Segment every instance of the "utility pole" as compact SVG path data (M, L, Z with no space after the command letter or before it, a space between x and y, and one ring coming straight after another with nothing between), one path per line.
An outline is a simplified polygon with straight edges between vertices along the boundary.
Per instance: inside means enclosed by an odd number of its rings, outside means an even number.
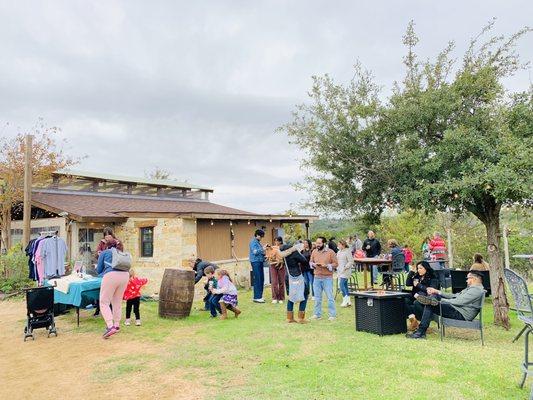
M447 207L446 210L446 230L447 238L448 260L448 265L449 269L453 269L454 266L452 240L452 232L451 228L452 224L452 218L449 207Z
M32 176L32 147L33 135L25 135L25 155L24 178L24 192L23 215L23 239L22 246L23 248L29 243L31 234L31 198Z
M509 247L508 238L509 230L507 224L505 224L503 230L504 253L505 259L504 257L505 263L505 268L510 268L510 264Z

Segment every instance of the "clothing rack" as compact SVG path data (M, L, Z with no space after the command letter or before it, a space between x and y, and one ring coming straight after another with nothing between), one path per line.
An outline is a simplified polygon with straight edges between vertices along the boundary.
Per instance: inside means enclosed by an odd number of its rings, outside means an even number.
M48 235L52 236L57 234L57 231L53 230L55 231L45 231L39 232L40 236L50 236Z

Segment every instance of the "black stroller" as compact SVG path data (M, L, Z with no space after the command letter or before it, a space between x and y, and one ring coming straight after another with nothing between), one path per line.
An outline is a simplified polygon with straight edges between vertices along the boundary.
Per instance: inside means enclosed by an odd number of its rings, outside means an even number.
M24 341L30 337L35 341L34 329L45 328L48 330L48 337L52 334L57 335L54 317L54 287L49 286L43 287L26 289L27 319L27 324L24 330Z

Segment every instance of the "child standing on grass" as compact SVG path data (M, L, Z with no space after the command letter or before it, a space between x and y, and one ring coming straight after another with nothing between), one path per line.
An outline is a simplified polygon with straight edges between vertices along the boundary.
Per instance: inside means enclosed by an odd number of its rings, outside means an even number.
M130 269L129 273L130 277L129 281L123 296L123 299L126 300L126 319L124 324L127 326L131 325L130 319L132 307L135 315L136 320L135 325L140 326L141 325L140 312L139 308L140 306L141 288L148 283L148 279L144 278L140 278L136 276L134 270Z
M211 291L218 288L218 284L217 279L215 276L215 270L213 266L209 266L205 268L204 273L207 279L207 281L204 287L208 294L204 299L205 304L208 304L209 306L210 313L213 318L217 317L217 310L219 314L222 312L219 302L223 295L221 294L215 294Z
M222 297L219 302L221 310L221 319L227 319L227 310L234 312L236 319L241 312L237 307L238 303L238 299L237 297L238 293L236 288L231 279L227 271L223 269L216 270L217 280L217 289L211 289L211 293L215 294L222 294Z

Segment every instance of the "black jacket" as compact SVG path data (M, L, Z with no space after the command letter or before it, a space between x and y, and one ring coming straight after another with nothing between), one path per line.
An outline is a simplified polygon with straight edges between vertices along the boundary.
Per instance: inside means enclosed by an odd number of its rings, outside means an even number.
M310 251L305 250L301 252L301 254L306 260L306 262L301 262L300 265L302 272L313 271L310 266L309 261L310 263L311 251Z
M203 261L201 259L197 259L194 265L193 269L196 273L195 278L195 284L199 282L202 278L204 275L204 269L208 267L209 266L213 266L214 270L218 269L218 266L214 264L209 262Z
M338 247L336 243L332 240L329 240L328 245L328 247L336 253L338 253Z
M418 273L413 271L409 271L406 280L406 286L413 286L411 294L414 296L416 294L427 295L427 288L430 287L437 289L439 288L439 282L438 278L434 277L430 277L426 273L422 278ZM418 285L415 287L412 282L416 279L420 280L419 281Z
M286 257L285 256L285 261L290 275L295 277L302 274L302 269L301 265L305 264L307 261L305 257L297 251L295 251ZM286 244L280 247L280 251L286 250L292 247Z
M366 252L366 256L371 258L380 255L381 251L381 245L379 241L375 238L371 239L367 238L363 243L363 247L362 250ZM367 246L369 246L368 250Z

